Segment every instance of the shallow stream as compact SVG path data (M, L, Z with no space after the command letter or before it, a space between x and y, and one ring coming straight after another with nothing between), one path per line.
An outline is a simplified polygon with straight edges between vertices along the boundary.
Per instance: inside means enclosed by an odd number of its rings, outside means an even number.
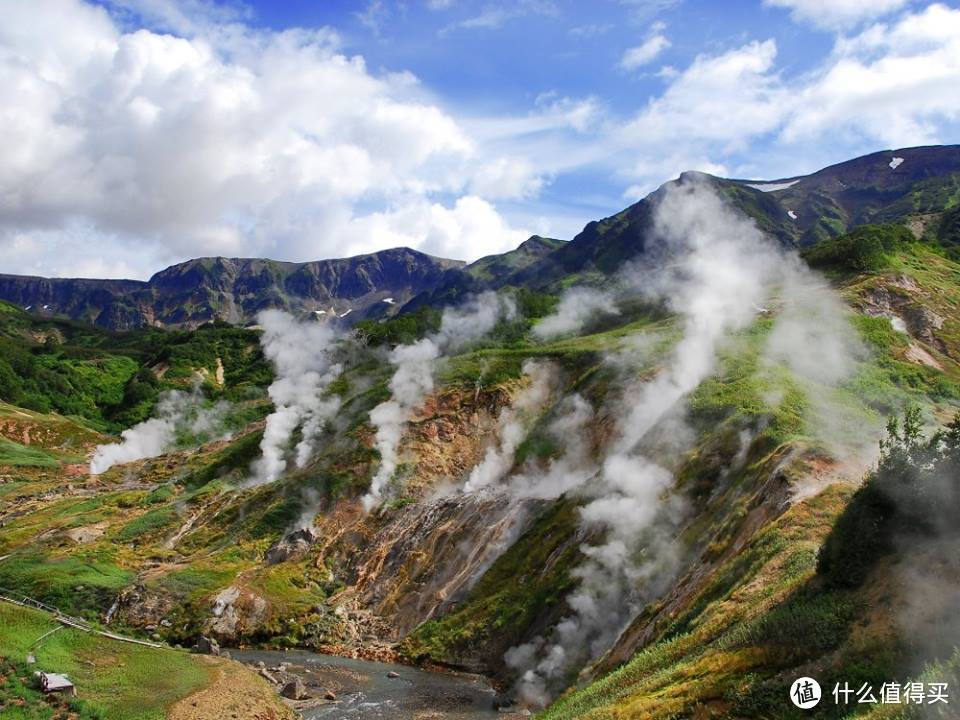
M318 698L318 704L309 703L299 710L307 720L504 720L517 715L498 713L494 708L496 692L483 677L461 673L433 672L402 665L331 656L302 651L288 651L230 650L234 659L249 664L255 664L261 661L269 668L288 662L287 674L300 676L312 696ZM322 700L327 690L336 693L336 701Z

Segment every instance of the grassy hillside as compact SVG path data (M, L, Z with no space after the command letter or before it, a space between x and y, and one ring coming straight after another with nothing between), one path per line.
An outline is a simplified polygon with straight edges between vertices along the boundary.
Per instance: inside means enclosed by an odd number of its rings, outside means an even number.
M0 647L7 664L4 684L0 685L0 713L5 718L44 718L46 705L35 687L32 672L37 669L67 674L78 688L78 700L70 704L77 717L103 720L141 720L165 718L172 704L204 686L212 670L199 657L172 650L158 650L114 641L66 627L40 640L58 625L44 613L0 603ZM36 666L25 665L28 652L36 657ZM26 707L18 707L18 700L26 700Z
M206 325L194 332L145 329L124 333L115 333L69 321L36 317L0 301L0 400L41 413L53 412L78 418L101 431L114 431L148 418L162 389L183 389L199 382L209 396L238 398L261 391L270 382L271 372L260 353L256 333L224 325Z
M430 573L457 573L480 533L494 522L493 510L444 496L476 464L495 435L498 415L524 387L523 363L533 358L552 363L557 387L517 449L516 466L560 457L564 442L546 432L562 397L579 392L597 411L585 434L592 449L608 443L623 391L656 375L681 333L666 310L636 301L621 303L620 312L592 320L576 335L542 343L530 332L535 320L554 310L558 296L521 289L513 293L521 312L481 341L437 365L435 391L406 429L396 481L402 491L379 511L364 516L358 505L378 461L368 412L389 396L386 350L437 329L440 312L428 307L380 322L362 322L342 353L347 368L331 387L343 406L310 463L255 488L243 483L259 450L271 374L252 331L210 325L189 333L146 330L118 335L4 309L0 325L16 385L0 406L0 583L101 623L116 602L111 625L189 647L204 633L235 643L373 654L398 652L411 660L482 669L508 684L514 679L502 661L504 650L547 631L565 612L584 544L577 493L531 505L529 519L463 592L450 590ZM580 677L545 718L787 717L783 683L800 670L849 681L916 677L951 657L930 654L906 668L906 641L887 627L905 596L901 571L909 556L892 549L856 585L836 585L816 558L847 512L873 442L888 417L914 405L927 426L950 421L960 401L960 267L939 243L916 241L901 228L877 225L814 246L807 258L823 269L853 312L849 339L858 349L848 376L836 383L792 371L788 359L769 352L781 309L777 298L748 327L723 341L714 370L687 398L684 427L689 444L669 466L690 512L678 530L679 576L661 598L640 609L614 649ZM104 436L147 416L160 391L199 382L207 397L230 399L234 436L88 475L83 462ZM320 540L272 563L267 556L300 521L307 507ZM86 712L121 718L97 694L120 664L89 671ZM187 684L211 679L186 655L163 656ZM86 638L52 656L82 675ZM189 688L155 688L157 700L144 717ZM24 649L0 635L0 653L17 662ZM137 676L140 658L123 659L125 683ZM26 625L15 634L23 640L38 628Z

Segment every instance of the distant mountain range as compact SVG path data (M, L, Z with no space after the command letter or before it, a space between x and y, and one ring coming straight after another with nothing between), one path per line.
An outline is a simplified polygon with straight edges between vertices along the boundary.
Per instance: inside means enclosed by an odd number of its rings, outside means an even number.
M192 327L215 320L244 325L252 323L260 310L272 307L351 321L394 314L409 303L442 303L469 292L510 285L550 290L576 276L585 281L610 274L643 252L651 228L652 208L661 189L611 217L590 223L570 242L533 236L512 252L483 258L471 264L433 257L408 248L395 248L353 258L294 263L262 259L202 258L175 265L145 281L74 279L0 275L0 298L35 313L75 319L118 331L143 326ZM706 175L734 205L756 220L759 227L788 246L806 246L867 223L908 221L916 232L923 232L925 213L960 203L960 145L920 147L878 152L834 165L812 174L769 181L726 179Z

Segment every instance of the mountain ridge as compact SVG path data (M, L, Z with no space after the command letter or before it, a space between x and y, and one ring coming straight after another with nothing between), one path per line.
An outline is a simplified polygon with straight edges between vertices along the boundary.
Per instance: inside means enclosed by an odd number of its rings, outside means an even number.
M805 247L871 222L911 222L917 234L928 232L938 211L960 202L960 144L882 150L825 167L811 174L766 181L722 178L689 171L616 214L590 222L570 242L534 235L513 250L469 263L436 257L408 248L393 248L357 256L295 263L261 258L201 257L167 267L145 281L49 278L0 274L0 299L43 314L55 314L117 331L146 326L191 328L215 320L237 325L251 324L260 310L267 308L285 309L297 314L350 315L350 322L368 317L380 318L427 304L447 304L470 293L510 286L552 291L572 279L588 283L602 280L642 253L652 229L652 212L665 187L695 175L715 185L733 206L745 213L763 230L788 247Z

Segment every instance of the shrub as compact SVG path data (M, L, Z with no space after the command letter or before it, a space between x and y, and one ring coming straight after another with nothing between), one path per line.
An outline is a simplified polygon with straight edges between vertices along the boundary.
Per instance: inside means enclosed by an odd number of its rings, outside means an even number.
M842 236L821 241L803 251L802 255L812 267L837 269L856 272L881 270L889 266L889 254L898 249L914 242L914 237L906 227L890 224L886 225L864 225Z

